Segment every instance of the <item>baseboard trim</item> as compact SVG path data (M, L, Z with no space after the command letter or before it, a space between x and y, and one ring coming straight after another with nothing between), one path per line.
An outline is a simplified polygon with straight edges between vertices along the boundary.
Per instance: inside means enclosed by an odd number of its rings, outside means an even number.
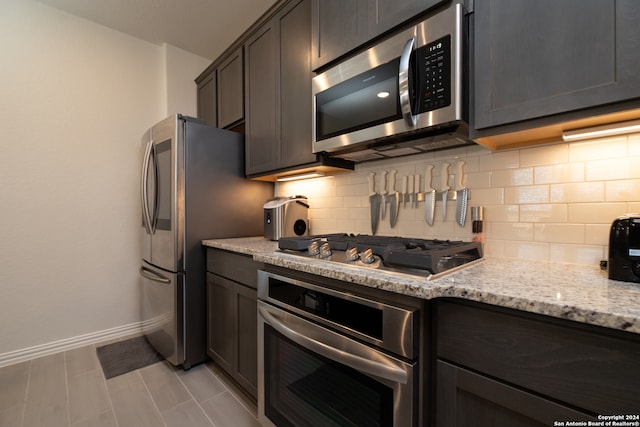
M112 328L48 343L0 354L0 368L33 359L97 343L104 341L121 338L130 335L141 334L145 328L144 322L138 322L127 325Z

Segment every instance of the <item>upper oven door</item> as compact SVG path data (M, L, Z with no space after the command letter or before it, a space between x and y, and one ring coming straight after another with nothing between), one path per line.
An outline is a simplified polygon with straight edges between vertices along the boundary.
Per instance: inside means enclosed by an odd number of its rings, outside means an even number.
M313 152L338 152L345 148L392 136L399 136L439 125L444 125L462 120L462 48L463 35L462 31L463 13L462 5L454 4L448 8L438 12L419 24L408 29L329 69L313 78Z

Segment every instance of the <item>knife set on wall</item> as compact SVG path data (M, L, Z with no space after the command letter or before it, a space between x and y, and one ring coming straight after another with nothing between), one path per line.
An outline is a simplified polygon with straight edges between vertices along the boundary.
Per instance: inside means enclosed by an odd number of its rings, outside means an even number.
M376 193L375 178L376 172L370 172L368 177L371 214L371 222L372 234L376 235L379 219L385 220L387 204L389 204L390 227L394 227L397 221L399 208L401 203L403 207L417 208L419 202L425 202L425 220L428 225L432 226L434 222L436 200L442 200L442 220L446 220L447 201L456 201L456 222L463 228L466 220L467 203L469 199L469 189L463 186L465 161L459 161L456 167L455 186L452 191L449 185L449 163L443 163L441 175L441 188L438 192L431 186L433 165L427 164L425 172L425 191L420 191L421 176L419 174L403 176L401 182L401 192L396 191L396 170L391 170L387 180L388 171L384 170L381 173L382 177L381 182L382 190Z

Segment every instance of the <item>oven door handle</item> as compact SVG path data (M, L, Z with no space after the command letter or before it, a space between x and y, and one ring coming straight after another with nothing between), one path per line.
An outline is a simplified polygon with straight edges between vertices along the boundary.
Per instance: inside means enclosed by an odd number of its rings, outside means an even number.
M264 306L259 306L258 310L263 319L277 331L294 342L316 353L367 374L383 379L403 384L407 383L409 379L406 371L396 366L378 361L368 359L340 350L311 338L292 329L273 314Z

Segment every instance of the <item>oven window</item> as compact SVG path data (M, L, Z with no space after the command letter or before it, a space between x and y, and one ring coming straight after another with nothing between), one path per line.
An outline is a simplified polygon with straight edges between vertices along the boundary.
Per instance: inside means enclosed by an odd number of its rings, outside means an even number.
M318 355L294 343L274 330L271 326L264 324L265 412L268 418L279 427L288 426L357 426L368 427L393 425L393 389L351 368Z
M399 103L398 86L399 57L372 70L354 77L315 95L316 109L316 140L321 140L373 126L379 124L396 120L402 117Z

